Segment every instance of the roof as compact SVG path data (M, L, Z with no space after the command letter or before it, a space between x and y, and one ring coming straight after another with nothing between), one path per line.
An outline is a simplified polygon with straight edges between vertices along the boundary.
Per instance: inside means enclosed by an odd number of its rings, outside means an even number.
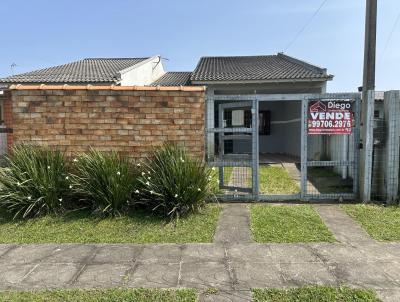
M39 85L24 85L20 84L16 85L14 84L9 87L9 90L102 90L125 91L176 91L199 92L203 92L206 88L203 86L165 86L161 87L149 86L128 86L106 85L96 85L98 86L87 84L89 85L70 85L66 84L62 85L47 85L43 84Z
M23 83L65 83L114 83L119 80L119 73L125 69L129 68L149 58L88 58L85 59L61 65L12 76L0 79L0 83L7 83L14 84Z
M165 74L151 84L151 86L185 86L190 84L190 78L192 73L190 72L166 72Z
M326 69L319 67L298 59L289 56L282 53L276 55L251 56L207 57L202 57L199 62L191 77L192 82L200 81L198 82L223 81L229 82L236 81L274 81L281 80L285 81L300 80L331 80L333 76L327 74Z

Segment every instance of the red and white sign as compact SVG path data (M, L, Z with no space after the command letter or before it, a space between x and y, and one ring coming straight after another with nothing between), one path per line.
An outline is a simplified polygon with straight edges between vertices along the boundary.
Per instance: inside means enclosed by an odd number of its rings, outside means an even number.
M309 101L308 110L308 134L313 135L347 135L352 133L353 119L353 102L350 100L329 100L326 99L322 100L315 100Z

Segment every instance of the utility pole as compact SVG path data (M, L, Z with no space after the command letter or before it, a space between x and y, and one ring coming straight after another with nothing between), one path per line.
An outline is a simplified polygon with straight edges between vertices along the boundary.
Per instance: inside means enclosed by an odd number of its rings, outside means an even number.
M365 31L364 61L363 82L363 97L366 96L368 90L375 90L375 75L376 53L376 40L377 18L377 0L366 0L366 8Z
M377 0L366 0L365 38L364 53L364 65L363 76L361 117L362 121L361 136L363 147L361 151L360 178L360 196L363 202L369 202L371 198L373 150L373 120L375 96L373 92L368 91L375 91L375 75L376 53L376 39L377 17Z

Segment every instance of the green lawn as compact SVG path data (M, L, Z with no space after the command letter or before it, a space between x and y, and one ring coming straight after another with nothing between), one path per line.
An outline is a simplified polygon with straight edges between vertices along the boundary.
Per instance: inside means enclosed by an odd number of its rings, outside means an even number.
M328 229L312 206L308 205L285 205L281 206L267 205L250 205L251 221L251 230L255 241L260 242L292 243L297 242L334 242L335 240L332 234Z
M116 302L120 301L133 302L193 302L197 300L197 293L193 290L188 289L176 290L143 289L110 289L108 290L59 290L49 291L27 292L0 292L0 301L15 302L42 302L46 301L57 302L78 302L82 301L89 302Z
M300 187L293 179L284 168L276 166L264 165L259 167L260 194L296 194L300 193Z
M253 300L256 302L376 302L380 301L377 297L374 291L362 289L355 289L344 287L339 288L319 286L311 287L296 288L284 290L276 289L253 289Z
M216 227L220 211L220 206L214 205L209 205L200 213L192 214L185 218L181 218L176 222L170 222L154 217L145 215L138 213L133 215L114 218L97 218L89 213L81 211L58 217L50 215L25 221L14 221L9 218L0 217L0 243L179 243L202 242L212 242Z
M387 207L375 205L368 205L358 204L356 205L343 205L341 206L346 212L349 215L359 222L374 239L384 241L400 241L400 207L396 206L387 206Z

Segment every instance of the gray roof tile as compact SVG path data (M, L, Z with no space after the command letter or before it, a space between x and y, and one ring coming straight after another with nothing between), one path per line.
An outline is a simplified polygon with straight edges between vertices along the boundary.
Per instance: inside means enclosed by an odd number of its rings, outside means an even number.
M12 84L25 83L96 83L115 83L118 79L118 72L135 65L149 58L88 58L82 60L48 68L38 70L26 73L16 75L0 79L0 83L8 83Z
M151 84L151 86L181 86L189 85L190 83L191 72L166 72L165 74Z
M210 57L202 57L191 76L191 81L255 81L309 79L332 79L333 76L326 73L327 70L281 53L275 55L253 56Z

